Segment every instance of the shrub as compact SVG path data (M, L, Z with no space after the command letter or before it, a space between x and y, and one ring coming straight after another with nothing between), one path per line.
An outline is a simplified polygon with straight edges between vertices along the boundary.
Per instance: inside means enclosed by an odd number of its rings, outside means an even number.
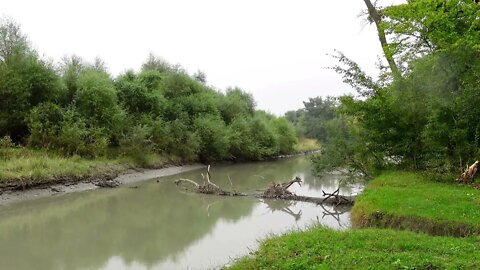
M125 135L121 138L119 143L123 153L128 156L133 157L136 162L143 165L147 163L148 154L152 153L154 148L153 143L151 139L151 130L152 128L145 125L136 125Z
M195 119L194 124L196 132L200 139L200 151L199 156L201 160L206 161L219 160L227 158L230 156L229 149L229 131L222 120L217 117L203 117Z
M28 139L29 144L33 146L49 148L55 148L58 143L58 137L61 131L63 122L63 116L64 112L62 108L55 104L48 102L47 103L43 103L33 109L32 110L29 115L27 121L30 132L30 135Z
M104 72L92 69L87 69L81 73L78 80L77 107L79 113L93 126L105 127L109 128L113 126L115 115L119 113L120 109L117 103L117 98L116 91L112 82L108 75Z
M296 144L298 143L295 130L291 124L284 118L278 118L271 120L276 133L278 140L279 154L288 154L293 152Z

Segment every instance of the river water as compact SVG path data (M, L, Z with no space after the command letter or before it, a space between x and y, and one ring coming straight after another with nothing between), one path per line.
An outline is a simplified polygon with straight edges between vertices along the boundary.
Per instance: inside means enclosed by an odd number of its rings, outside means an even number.
M323 208L310 203L264 200L251 197L222 197L185 192L174 184L174 179L187 178L201 182L203 169L177 175L150 180L114 189L102 189L27 201L0 207L0 269L35 269L40 270L77 269L212 269L229 263L235 258L245 255L258 248L258 241L272 235L305 228L320 223L335 229L345 229L350 227L350 209ZM339 175L333 174L317 177L312 174L308 157L299 157L278 161L244 164L213 166L211 172L213 181L226 189L233 187L237 191L253 193L267 186L273 181L286 181L298 176L305 180L302 186L292 186L291 190L300 195L320 196L322 190L331 191L338 187ZM344 194L359 193L360 185L341 189Z

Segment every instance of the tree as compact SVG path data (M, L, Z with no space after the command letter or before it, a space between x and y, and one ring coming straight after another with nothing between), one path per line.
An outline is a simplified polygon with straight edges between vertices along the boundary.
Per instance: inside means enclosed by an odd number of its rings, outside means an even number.
M60 65L60 70L63 82L65 85L67 90L64 102L68 104L72 103L75 99L78 89L78 79L83 70L87 67L86 63L84 61L81 57L74 55L67 57L63 57L62 62Z
M26 36L21 33L19 25L12 21L8 20L4 20L0 26L0 135L11 135L14 140L18 142L22 137L28 134L28 130L25 119L32 108L40 103L48 101L57 101L60 95L61 89L60 81L52 64L39 58L35 51L30 48Z
M305 112L304 123L305 121L305 135L310 138L315 138L322 142L325 140L327 135L324 127L324 123L329 120L331 120L334 116L335 107L337 102L334 97L327 97L325 100L321 97L314 98L309 98L309 101L304 102Z
M25 54L31 51L30 50L27 38L21 31L19 24L9 19L4 18L0 20L0 62L7 63L13 60L12 58L16 57L20 54Z
M384 27L382 24L382 18L375 6L371 2L370 0L364 0L368 10L369 15L369 19L374 22L377 29L378 37L385 57L389 65L391 71L394 78L398 78L401 77L401 74L393 56L394 56L388 43L385 32Z
M193 74L193 78L199 82L204 83L202 84L206 84L207 80L206 79L206 75L203 71L199 70L197 72Z

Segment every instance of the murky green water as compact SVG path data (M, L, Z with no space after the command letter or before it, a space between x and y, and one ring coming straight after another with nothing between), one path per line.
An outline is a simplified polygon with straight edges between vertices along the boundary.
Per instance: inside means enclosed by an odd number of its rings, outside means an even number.
M138 188L124 187L57 196L0 207L0 269L36 269L40 270L69 269L206 269L218 267L258 247L258 241L269 235L306 227L319 222L333 228L349 228L349 211L336 215L325 215L325 210L313 204L278 201L265 201L251 197L231 198L184 193L172 182L180 177L201 181L201 170L163 178L158 183L155 179L135 184ZM212 180L223 187L230 187L230 178L236 190L250 192L264 188L273 180L282 181L291 179L299 175L305 182L302 187L296 186L291 189L298 194L315 196L321 194L321 190L334 190L338 183L337 176L332 174L318 179L312 175L308 160L304 157L272 162L218 166L212 168ZM356 193L355 187L342 191L346 193Z

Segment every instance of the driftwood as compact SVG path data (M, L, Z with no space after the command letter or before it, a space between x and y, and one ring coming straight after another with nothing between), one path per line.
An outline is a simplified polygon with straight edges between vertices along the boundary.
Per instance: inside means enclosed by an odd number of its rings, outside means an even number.
M471 183L476 176L478 171L479 163L479 161L477 160L470 166L467 165L465 170L460 176L457 180L458 182L465 183Z
M227 191L222 189L217 185L211 181L210 169L210 165L208 165L206 175L201 174L204 181L203 185L201 185L194 181L189 179L182 178L174 181L177 186L178 186L182 183L189 183L195 186L195 192L198 193L215 195L228 196L245 196L246 194L241 193L234 191Z
M327 193L323 191L323 197L298 196L287 189L297 182L300 186L302 181L299 177L296 177L290 181L282 183L274 183L260 194L247 194L234 191L228 191L221 188L212 182L209 171L210 171L210 166L208 166L206 176L202 175L204 181L203 186L194 181L189 179L184 179L184 178L176 180L175 183L178 186L183 183L188 183L194 186L194 192L205 194L225 196L252 196L265 199L276 199L307 202L319 204L325 204L338 206L339 205L353 205L353 204L357 196L348 196L340 195L339 192L340 188L338 188L332 193Z
M299 177L295 177L293 180L285 183L276 184L274 183L268 188L264 191L261 197L263 198L267 198L274 199L292 196L294 196L294 194L288 190L288 188L297 182L300 186L302 181Z

